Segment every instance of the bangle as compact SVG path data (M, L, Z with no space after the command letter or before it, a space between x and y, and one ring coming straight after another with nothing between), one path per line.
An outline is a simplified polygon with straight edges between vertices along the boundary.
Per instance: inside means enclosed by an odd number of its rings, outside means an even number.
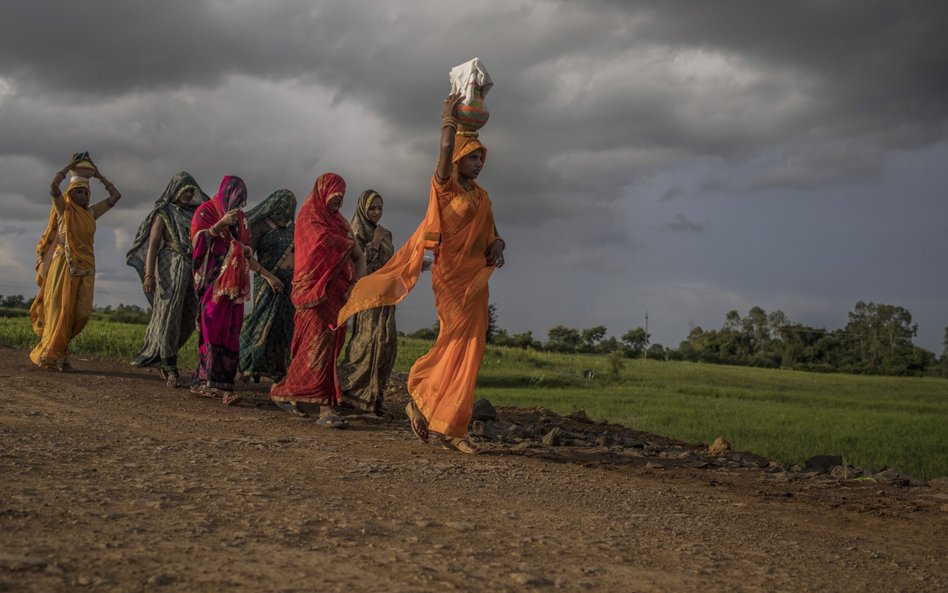
M457 129L458 125L458 120L453 116L444 116L442 119L442 128L447 127L452 127Z
M152 273L147 273L144 275L144 279L146 280L150 278L154 279L155 275Z

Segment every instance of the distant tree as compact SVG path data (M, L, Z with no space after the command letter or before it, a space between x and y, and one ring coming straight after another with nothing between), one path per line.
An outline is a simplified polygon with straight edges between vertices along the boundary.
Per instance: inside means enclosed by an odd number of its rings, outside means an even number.
M432 340L436 340L440 332L440 324L437 320L431 328L422 328L408 334L408 337L419 339Z
M913 356L912 338L917 334L917 324L912 324L912 316L908 310L900 306L858 301L849 315L849 321L844 329L849 338L849 358L854 370L873 373L898 373L907 369Z
M642 327L637 327L626 332L621 338L625 351L626 356L633 358L638 358L642 356L647 347L650 335Z
M662 344L658 343L654 343L649 346L647 350L647 354L649 359L662 361L666 360L666 351Z
M585 352L597 352L600 342L605 338L607 331L607 327L601 325L582 330L581 335L582 344L580 349Z
M26 300L23 295L10 295L5 297L0 297L0 306L8 308L19 309L24 309L29 307Z
M548 340L546 346L547 349L559 352L577 352L582 344L582 338L579 330L561 325L557 325L548 331Z

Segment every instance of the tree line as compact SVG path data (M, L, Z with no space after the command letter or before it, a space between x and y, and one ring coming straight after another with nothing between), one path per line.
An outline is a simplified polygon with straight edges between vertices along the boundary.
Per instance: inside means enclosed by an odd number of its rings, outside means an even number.
M151 310L135 305L128 305L120 304L114 307L110 305L102 307L94 307L92 319L114 322L147 324L150 319ZM28 315L28 311L34 300L34 296L28 299L21 295L0 295L0 317L15 317Z
M606 327L602 325L584 329L558 325L549 329L545 342L535 338L531 332L510 335L496 325L496 307L492 304L489 309L488 343L503 346L567 353L592 354L619 354L628 358L646 358L659 361L670 360L828 372L898 375L939 375L948 377L948 327L946 327L941 357L912 343L918 329L910 312L902 306L859 301L848 315L848 323L842 328L832 330L807 326L793 321L781 310L766 312L762 307L754 306L743 316L736 310L729 311L721 328L706 330L696 325L676 348L649 341L651 337L642 326L630 329L617 338L609 335ZM413 332L410 336L434 339L437 335L437 326Z

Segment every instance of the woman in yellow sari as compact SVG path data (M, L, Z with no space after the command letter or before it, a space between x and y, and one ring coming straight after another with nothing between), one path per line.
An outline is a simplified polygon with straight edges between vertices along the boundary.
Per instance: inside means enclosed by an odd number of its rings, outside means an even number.
M484 165L487 151L473 131L459 130L455 112L462 95L453 93L444 100L439 161L430 188L428 209L424 220L405 244L384 267L360 280L354 287L349 300L338 316L340 324L356 313L371 308L399 303L415 285L422 268L425 250L432 250L437 255L432 270L435 304L441 331L432 349L416 361L409 374L408 387L412 400L406 409L414 433L425 442L429 431L442 435L444 446L466 453L481 452L467 440L467 427L471 417L476 379L485 348L488 325L488 281L494 269L504 265L504 241L497 236L489 194L474 181Z
M56 368L67 373L73 369L67 359L69 342L82 331L91 316L93 301L95 266L93 242L97 219L115 205L121 196L113 184L102 175L86 154L75 154L70 163L56 174L50 186L52 205L46 229L37 247L36 280L39 287L38 294L31 307L30 314L34 332L42 339L29 355L33 363L44 368ZM91 188L87 177L73 175L65 192L61 193L60 186L69 169L86 169L104 185L109 194L108 198L90 206Z

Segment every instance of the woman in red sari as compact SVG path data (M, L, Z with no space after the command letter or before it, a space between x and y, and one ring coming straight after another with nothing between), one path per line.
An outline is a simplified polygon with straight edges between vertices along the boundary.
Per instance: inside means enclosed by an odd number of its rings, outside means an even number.
M268 271L263 269L250 255L250 232L245 215L240 209L246 205L247 189L243 180L236 176L225 176L217 194L198 208L193 218L190 235L193 248L195 287L199 302L198 322L199 360L191 380L191 391L198 395L221 398L225 405L235 404L241 399L233 393L235 376L238 368L239 340L244 313L244 302L248 300L250 293L249 271L253 271L263 276L277 293L284 288L282 282Z
M308 411L320 410L319 424L340 429L346 425L332 410L341 402L341 390L337 369L337 361L345 341L346 323L337 324L337 317L356 280L365 274L365 257L353 235L347 221L339 212L345 192L345 180L334 173L325 173L319 177L297 217L294 241L294 257L295 263L291 299L295 307L294 332L291 348L291 362L285 379L271 388L271 398L280 408L295 416L309 417Z

